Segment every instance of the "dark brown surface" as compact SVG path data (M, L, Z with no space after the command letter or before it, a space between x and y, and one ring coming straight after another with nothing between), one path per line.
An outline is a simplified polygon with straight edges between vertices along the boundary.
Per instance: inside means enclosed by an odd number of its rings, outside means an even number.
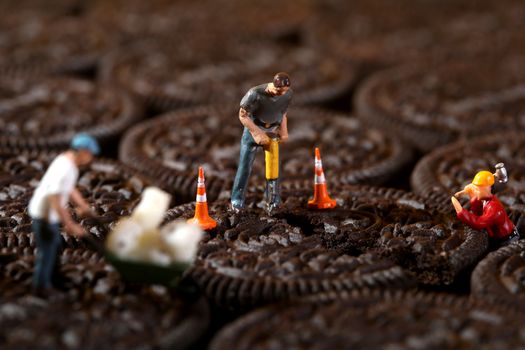
M468 115L467 129L475 125L478 119L484 121L486 128L505 128L506 119L496 120L492 118L508 117L522 109L520 95L512 95L512 90L507 87L518 87L522 84L522 69L514 67L511 52L523 52L523 29L524 7L521 0L504 0L500 1L484 0L404 0L398 1L376 0L357 0L353 1L333 0L303 0L282 3L274 1L213 0L183 1L161 0L140 1L135 0L89 1L79 0L28 1L5 0L0 3L2 18L0 25L0 50L3 54L0 63L4 62L8 65L1 72L8 74L58 72L74 72L94 81L101 67L95 64L102 53L108 49L129 52L127 47L123 49L120 44L138 46L139 56L143 56L148 63L144 68L155 67L155 58L177 63L165 65L162 61L156 62L161 68L153 72L152 79L165 85L157 87L146 84L139 87L156 92L149 105L162 110L179 106L179 100L166 99L158 90L169 88L170 83L194 79L190 95L183 91L179 97L185 103L199 96L197 92L210 90L207 82L220 81L211 91L223 88L220 77L231 76L232 66L238 74L230 80L242 87L238 91L230 87L221 96L228 96L228 100L221 101L236 109L246 89L254 85L270 81L275 72L292 68L298 71L292 75L292 84L296 95L295 103L305 100L309 102L324 103L341 92L337 83L334 90L312 96L310 88L317 87L315 79L320 79L322 83L334 81L359 85L373 72L386 66L400 63L413 69L424 63L431 67L421 73L422 80L406 79L406 85L413 89L403 93L404 80L389 86L389 92L394 91L392 102L398 108L402 109L404 105L420 108L429 108L429 96L437 100L433 110L442 111L458 92L473 99L465 100L477 103L479 97L490 96L508 96L510 90L514 103L504 99L495 104L489 97L490 104L476 109ZM92 321L103 314L104 320L98 325L89 324L101 335L92 342L106 339L116 339L105 333L108 329L115 329L108 320L121 320L131 314L132 320L145 321L140 317L143 313L147 319L161 325L164 313L158 313L158 307L150 299L159 300L160 305L173 305L164 302L164 297L158 298L155 289L126 285L120 292L133 303L128 314L125 307L112 308L105 295L100 296L90 287L85 290L81 286L94 286L114 273L110 271L99 272L100 263L84 255L85 262L72 267L77 272L65 271L77 285L70 288L71 294L59 294L56 311L62 318L47 324L36 324L45 316L52 314L50 306L42 304L29 295L22 295L13 308L13 299L0 298L0 321L4 329L13 330L7 334L15 349L29 339L37 339L44 344L49 340L48 334L53 334L69 319L62 315L79 315L78 310L84 310L83 315L93 316ZM466 320L446 311L438 313L446 316L446 320L432 321L435 312L424 313L426 309L416 313L419 328L429 324L424 337L410 336L402 345L415 347L430 348L434 345L439 348L446 348L449 340L460 339L466 344L473 339L479 338L484 342L476 348L505 348L505 342L486 329L492 326L503 338L525 343L514 331L514 324L521 325L522 321L509 321L512 313L508 310L503 313L489 311L485 308L473 310L465 299L461 298L457 303L461 304L460 315L470 317ZM44 167L35 162L36 170L22 165L17 175L21 179L3 178L0 195L5 197L0 204L9 208L1 214L0 235L0 272L7 265L15 277L0 277L0 295L26 293L32 269L32 256L34 249L32 234L22 232L17 235L1 231L5 229L12 231L29 229L24 215L25 205L16 200L18 192L21 197L29 195L16 185L24 183L26 170L32 176L43 175ZM349 341L363 340L365 344L392 333L397 340L409 326L405 328L406 319L395 318L404 311L397 309L398 314L392 315L390 307L382 303L377 306L386 312L377 314L371 303L364 302L367 311L352 314L350 321L342 320L356 330L366 318L363 314L381 315L381 320L395 320L390 323L383 322L380 326L367 328ZM356 225L355 230L363 228L364 232L369 232L368 219L384 214L390 207L381 205L381 209L363 208L358 210L359 215L340 215L339 210L333 215L312 216L298 211L298 219L288 226L303 228L311 226L325 236L343 220L351 219ZM511 177L510 188L497 189L503 200L516 214L521 206L522 199L519 190L521 167L513 158L520 159L519 149L510 149L512 162L507 164ZM415 239L410 246L422 250L422 257L428 246L424 238L427 233L440 234L440 230L423 226L422 232L405 227L411 225L402 223L390 233L387 228L381 236L385 243L405 239L404 233L409 233L405 240ZM418 289L445 291L449 294L469 296L470 292L468 286L472 268L466 268L457 278L456 283L449 285L418 286ZM339 249L355 252L370 241L350 230L346 230L353 238L348 243L345 235L336 235L331 241L322 243L327 250ZM462 163L453 161L452 172L443 171L440 176L456 191L456 182L460 187L474 175L478 165L472 168L468 164L464 170ZM432 75L439 71L435 62L448 62L452 68L457 65L454 60L467 57L467 74L455 76L457 70L445 71L437 91L429 89L427 84L432 85ZM435 129L444 129L436 122L428 132L418 127L408 134L408 139L424 144L442 144L451 140L444 133L435 138ZM340 161L352 158L352 153L339 157L330 157L338 151L329 152L324 145L321 149L330 191L334 197L334 179L337 175L335 168ZM393 119L388 124L386 119L381 120L385 133L392 137L401 139L408 129L402 123L418 123L421 119L433 121L414 113L413 119ZM346 311L347 301L334 302L335 316L326 322L327 327L319 327L319 335L315 334L310 343L327 340L330 346L332 328L337 329L337 324L329 322ZM196 348L206 348L209 338L221 328L224 323L239 316L226 314L224 309L214 309L212 313L213 328L207 335L202 337ZM505 265L511 275L507 275L505 287L497 293L506 300L510 286L520 286L520 262L515 257ZM114 185L110 185L103 201L100 197L94 202L99 213L113 220L119 217L107 212L113 210L112 203L122 198L113 198ZM174 179L172 186L178 189L185 189L190 195L189 199L194 200L196 170L187 176L178 178L173 174L168 175ZM396 176L388 180L387 185L408 190L408 179L412 169L411 164L402 164ZM347 115L355 114L351 102L350 89L336 102L329 101L327 107L341 110ZM70 345L83 338L74 336L82 329L76 319L66 326L73 332L65 332L63 337L57 340L61 346L66 346L62 339ZM482 161L476 163L482 168L494 165L493 160L498 162L500 153L506 154L507 150L496 146L497 154L484 153ZM430 193L428 201L440 201L446 209L451 210L449 193L440 190ZM231 298L227 293L238 286L221 284L215 279L208 290L218 290L222 298ZM13 326L14 319L10 319L8 326L3 317L14 310L15 316L20 305L27 318ZM302 150L305 157L297 167L312 172L312 149ZM253 224L249 228L254 230L267 227L267 216L263 214L253 216ZM131 342L142 342L138 335L142 334L150 340L151 328L147 326L133 334L127 333ZM291 340L295 335L307 337L309 328L297 322L297 328L286 335ZM182 147L180 140L184 140L186 129L173 129L175 142L167 147ZM83 254L85 248L74 240L68 240L67 246L76 248L67 250L66 254ZM117 142L102 147L104 154L116 157L118 150ZM267 74L264 69L257 70L252 67L243 70L241 66L245 60L259 67L269 67ZM117 328L126 332L138 323L123 321ZM262 325L258 324L253 327L246 326L244 334L255 334ZM191 75L181 75L178 63L190 68ZM343 132L336 132L336 143L348 141ZM210 193L222 190L220 186L216 187L211 179L208 183ZM227 260L228 266L249 262L249 260ZM452 213L443 220L460 226ZM199 326L183 329L184 334L192 335ZM443 324L450 321L456 334L451 334ZM161 43L160 48L141 44L144 40L154 43ZM263 233L260 238L251 237L252 242L265 241L267 234ZM438 123L445 120L457 123L449 114L444 118L439 118ZM421 210L414 210L409 216L419 219ZM462 241L454 238L447 247L454 247ZM462 265L466 256L460 252L456 255ZM295 267L302 266L295 260L289 259L293 262L285 266ZM240 128L235 110L231 120ZM315 128L330 130L329 126L319 123ZM291 138L301 128L297 126L289 132ZM210 126L206 133L216 135L214 127ZM262 191L257 191L255 203L262 197ZM74 114L77 108L69 106L66 110ZM357 140L357 144L366 148L368 143ZM434 274L433 269L427 268L427 277ZM458 77L461 84L460 90L454 83ZM334 268L335 263L330 260L326 267ZM102 312L101 308L111 312L108 317ZM200 163L200 157L196 156L192 163ZM417 264L410 264L410 268L415 272ZM243 338L238 336L235 343L242 343ZM87 228L99 227L85 222ZM125 89L134 90L131 85L125 84ZM73 260L64 257L67 266ZM134 101L144 101L135 94ZM235 139L238 145L240 134L235 134ZM469 132L469 136L475 137L478 132ZM488 58L493 59L494 64L486 63ZM309 190L312 178L307 176ZM441 216L437 214L433 220L441 220ZM1 253L8 251L17 253L14 255ZM444 269L444 276L449 276L448 269ZM264 344L279 347L280 343ZM224 152L228 154L232 150L225 147ZM278 265L272 266L273 271L279 270ZM357 202L366 201L364 197L358 198ZM155 117L151 109L147 116ZM129 172L129 178L135 176L135 172ZM246 237L247 233L241 233L237 237ZM316 261L319 271L324 268ZM76 292L83 299L75 299ZM385 215L390 219L396 213ZM204 98L202 104L211 102ZM293 292L301 290L300 284ZM365 300L365 295L359 294L361 299ZM439 304L444 310L448 310L446 306ZM262 159L258 159L256 163L262 164ZM508 79L510 75L511 83L507 86ZM423 257L418 263L427 261ZM111 286L117 286L122 286L119 282ZM351 167L359 168L354 162ZM503 139L512 138L507 134ZM325 230L324 221L329 225ZM384 179L374 179L378 183ZM94 108L95 102L88 107ZM315 72L327 72L320 75ZM317 220L314 226L311 220ZM6 340L0 335L0 341ZM93 270L98 277L93 277ZM291 328L282 327L283 331ZM90 345L91 339L85 342ZM321 319L315 317L314 322ZM308 345L305 340L303 347ZM230 225L236 225L235 220ZM104 269L110 268L104 264ZM8 280L8 286L3 288ZM410 304L407 309L412 310Z
M207 327L209 320L208 309L204 300L194 297L185 296L158 286L142 286L125 284L114 269L95 253L77 248L65 250L61 255L61 269L63 290L56 290L46 298L33 295L31 288L31 281L34 263L34 256L19 256L12 261L0 265L0 346L4 349L36 348L49 349L69 349L73 348L92 349L103 348L126 349L133 348L154 349L175 346L179 349L185 349L200 338Z
M28 17L26 21L18 21L17 25L3 31L0 35L0 73L4 75L25 75L80 72L89 69L94 69L102 55L106 53L115 42L110 34L96 23L79 17L60 17L56 18L34 17Z
M174 44L172 38L148 39L137 42L116 52L105 59L101 68L100 80L117 82L145 100L154 108L162 111L190 105L218 103L237 104L250 87L270 82L275 74L280 71L285 71L290 74L293 89L302 92L294 97L294 104L326 104L344 95L355 84L357 67L327 52L320 52L308 47L294 47L271 44L263 41L238 39L224 42L213 33L207 33L208 37Z
M309 0L298 0L291 2L276 2L272 0L260 0L256 2L248 2L241 0L187 1L157 0L144 1L140 0L93 0L84 3L85 15L107 24L125 36L127 42L139 37L164 35L169 32L172 38L178 42L182 42L188 40L199 41L203 32L211 33L220 35L223 42L232 39L233 34L237 37L241 36L259 40L294 41L301 36L304 23L314 11L313 3Z
M88 132L104 146L108 146L111 141L115 141L120 134L128 127L141 118L140 106L127 94L109 86L98 85L89 81L70 78L45 78L13 77L0 80L0 143L3 148L39 149L46 150L59 148L64 149L68 147L70 141L77 132Z
M283 194L283 205L270 217L257 205L260 192L250 192L247 202L251 205L239 215L229 211L229 201L217 201L210 204L210 215L218 221L218 227L212 230L200 249L191 276L210 298L220 305L234 309L326 291L347 290L363 288L397 288L410 286L409 276L414 276L421 284L444 285L452 283L459 272L476 262L487 249L487 237L456 222L450 212L444 212L412 194L394 190L357 186L332 189L333 197L338 199L338 207L332 210L320 211L306 209L306 202L312 193L302 185L297 188L286 188ZM193 217L194 205L185 205L168 211L168 219Z
M346 293L324 295L287 305L280 305L264 308L244 316L222 330L213 341L210 348L214 350L227 349L372 349L384 348L465 349L491 347L502 349L515 349L523 344L525 338L520 330L523 317L512 312L507 308L499 308L489 304L469 301L463 297L454 297L449 295L395 292L366 292Z
M525 75L521 68L525 62L525 56L516 54L503 57L496 55L481 56L474 66L471 60L457 61L436 68L425 65L399 68L378 73L362 85L355 99L358 116L378 127L393 129L408 142L414 145L423 152L429 152L435 147L449 143L459 138L473 138L499 131L510 131L524 127L522 112L525 105L525 90L523 86Z
M372 0L340 1L316 1L316 10L305 27L305 37L308 44L321 50L330 47L343 56L374 70L401 63L442 62L463 57L476 60L484 54L498 52L519 46L523 47L523 41L509 39L515 34L522 35L524 9L519 0L507 0L496 2L489 0L447 0L443 1L409 0L394 1Z
M525 290L524 286L525 268L525 241L521 240L513 244L500 248L496 251L492 252L477 265L472 275L471 286L472 284L472 298L477 299L484 299L506 304L522 311L525 310Z

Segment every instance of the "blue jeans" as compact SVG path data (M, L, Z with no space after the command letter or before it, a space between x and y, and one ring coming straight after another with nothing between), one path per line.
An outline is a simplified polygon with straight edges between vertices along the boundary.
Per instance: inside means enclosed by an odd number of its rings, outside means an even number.
M60 224L51 224L44 220L40 219L33 219L32 226L36 241L37 249L37 253L35 265L35 270L33 280L33 286L37 288L48 288L52 286L51 282L54 274L58 268L59 253L62 245L62 239L60 233Z
M257 144L250 133L249 129L245 128L244 129L241 140L239 163L232 190L231 199L232 206L236 208L244 208L245 202L245 194L251 173L253 164L258 148L263 146ZM276 181L278 186L280 180L273 180ZM280 169L280 162L279 167Z

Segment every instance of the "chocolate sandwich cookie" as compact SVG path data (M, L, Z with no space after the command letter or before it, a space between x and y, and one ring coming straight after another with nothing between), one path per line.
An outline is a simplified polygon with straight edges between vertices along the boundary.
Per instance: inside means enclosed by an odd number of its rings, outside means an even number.
M27 212L27 206L38 183L56 154L45 154L33 152L28 152L16 155L8 152L0 153L0 232L3 236L0 242L0 249L7 251L14 251L24 253L30 253L35 244L32 233L31 220ZM95 217L78 220L90 235L99 239L103 239L110 229L121 217L129 215L134 207L138 202L144 188L154 182L139 175L122 164L114 161L97 159L86 169L81 169L77 183L77 187L96 213ZM85 247L85 243L64 233L65 247Z
M525 55L513 54L502 56L494 54L481 56L473 64L472 60L455 61L433 68L423 65L397 68L381 72L368 79L361 87L355 99L358 116L372 125L395 133L424 152L428 152L441 145L449 143L459 138L470 139L499 131L510 131L522 128L525 122L522 113L525 103L525 73L521 68L525 63Z
M350 57L363 66L363 73L368 74L372 71L401 63L430 62L435 63L466 56L474 61L488 53L501 52L523 46L523 41L509 39L515 34L522 35L524 27L522 19L525 13L525 6L518 1L508 1L497 3L489 0L471 1L460 1L448 0L436 2L403 0L395 2L387 2L380 0L359 0L350 2L338 1L316 3L316 9L304 27L306 42L319 50L329 47L343 56Z
M487 236L455 222L452 215L416 196L399 190L361 186L330 187L330 192L337 201L337 208L328 210L307 210L307 202L313 191L304 184L293 184L283 189L283 202L270 217L258 204L262 191L252 189L247 196L248 207L239 214L231 212L229 201L221 200L209 204L209 213L218 223L201 244L196 261L189 274L211 300L219 305L235 310L321 292L359 289L364 287L386 289L411 287L413 278L424 285L440 285L452 283L460 271L476 262L487 250ZM186 204L167 211L167 220L186 219L193 216L194 204Z
M235 36L249 37L253 40L270 40L296 43L301 37L301 33L304 22L312 13L313 7L310 0L300 0L292 2L278 3L272 0L263 0L256 2L248 2L237 0L198 1L194 2L152 1L117 1L91 1L85 4L86 15L97 20L108 23L127 36L128 40L139 37L164 35L168 33L177 41L190 40L202 34L202 28L206 27L206 32L215 33L220 32L226 42ZM227 16L216 16L220 13L227 14Z
M313 14L314 8L311 1L307 0L302 0L291 2L276 2L272 0L265 0L251 3L240 0L233 1L227 0L211 1L206 7L212 15L223 11L231 16L224 16L218 22L219 25L227 27L230 33L239 35L239 28L241 28L242 35L250 36L256 40L267 39L296 42L293 39L297 37L301 38L304 22Z
M81 5L82 1L60 0L55 0L51 3L46 0L5 0L0 3L0 9L3 14L3 24L7 22L14 17L22 18L23 16L28 21L36 17L41 18L45 17L48 18L57 18L69 15L78 15L78 10L82 7Z
M69 78L60 78L4 77L0 82L0 147L4 148L29 149L65 149L74 135L79 132L86 132L97 138L101 144L109 146L110 141L115 141L124 130L141 117L140 107L125 93L108 86L97 85L85 80Z
M33 256L19 256L14 260L0 266L0 347L7 349L16 348L81 348L88 349L103 348L126 349L134 348L148 349L169 348L186 349L199 340L207 328L209 320L209 311L206 302L197 296L186 296L160 286L149 286L131 285L124 283L116 271L94 252L77 248L65 250L61 256L62 289L50 291L45 297L33 295L31 284L35 260Z
M304 46L293 47L285 46L276 48L266 64L255 68L247 67L239 74L233 75L227 79L227 88L232 89L238 99L242 96L255 84L268 83L277 72L284 71L290 75L293 90L299 92L294 95L293 104L300 105L328 105L347 95L357 82L359 67L350 61L329 51L319 51L312 47ZM222 102L220 88L211 93L211 102Z
M448 198L447 203L451 208L450 196L463 189L465 185L470 184L477 172L484 170L495 172L495 165L502 162L506 165L509 179L507 184L495 184L493 190L509 212L511 219L522 233L525 229L525 222L522 218L525 213L525 180L523 176L525 172L525 137L521 132L508 132L489 136L471 141L461 141L438 149L421 159L414 169L411 178L411 185L414 191L424 196L439 194L444 194Z
M242 317L224 328L214 339L210 347L211 350L226 349L387 349L466 349L485 348L512 349L519 348L525 341L525 337L520 329L524 317L509 309L479 302L472 302L466 298L449 295L416 293L410 292L387 292L367 291L358 293L341 293L329 295L323 295L290 304L269 306L255 311Z
M239 158L239 146L243 128L238 118L238 107L221 105L220 106L202 107L172 112L137 125L128 132L121 142L120 158L124 163L154 177L162 179L174 190L178 203L193 201L195 193L197 168L202 165L206 170L207 192L210 199L216 199L221 192L231 189ZM412 153L409 148L395 138L377 130L365 128L359 120L343 115L318 109L304 108L291 108L288 115L289 140L280 146L282 182L301 180L314 180L314 147L320 147L325 171L329 183L352 183L381 184L396 175L411 159ZM252 172L252 184L264 182L265 170L264 159L256 159Z
M501 303L504 303L520 310L525 310L525 287L523 282L525 274L525 241L521 240L507 246L499 248L498 250L491 253L480 262L476 267L472 275L471 282L472 298L477 299L486 299Z
M107 32L104 28L97 23L78 17L70 17L48 18L44 17L33 20L0 33L0 72L2 76L9 75L43 75L57 73L71 73L82 72L95 68L101 56L105 54L112 46L115 40L112 34Z
M243 39L223 41L209 33L210 37L199 40L190 40L174 45L171 37L164 39L157 38L138 41L107 56L103 61L100 74L100 80L116 82L145 100L154 110L163 111L193 105L233 103L237 104L250 87L270 81L277 72L285 71L291 75L292 89L302 92L294 97L294 104L320 104L327 103L342 96L355 82L355 67L339 59L327 52L320 53L308 47L285 47L262 41L252 41Z
M172 38L164 36L138 40L129 45L123 47L103 59L99 75L101 81L115 83L127 89L155 110L164 110L198 104L208 104L210 100L210 90L217 89L224 91L221 97L222 102L232 98L234 92L222 85L224 78L238 72L242 62L251 62L254 66L266 64L267 59L264 54L267 46L256 44L246 54L242 54L244 47L237 41L229 42L225 44L211 33L205 32L200 35L198 40L187 40L174 44ZM252 49L259 53L259 59L255 59L255 54Z

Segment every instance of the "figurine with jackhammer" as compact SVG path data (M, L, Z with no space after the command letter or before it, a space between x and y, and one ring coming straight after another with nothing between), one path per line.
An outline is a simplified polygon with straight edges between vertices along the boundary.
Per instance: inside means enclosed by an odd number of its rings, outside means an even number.
M275 75L272 82L256 86L250 89L240 102L239 118L244 128L241 142L239 163L232 191L231 201L232 209L237 212L245 207L245 194L257 149L262 146L265 150L266 172L266 182L265 199L268 213L276 208L281 202L279 181L280 162L279 157L279 143L288 140L287 117L287 110L293 95L291 87L290 78L287 73L282 72Z

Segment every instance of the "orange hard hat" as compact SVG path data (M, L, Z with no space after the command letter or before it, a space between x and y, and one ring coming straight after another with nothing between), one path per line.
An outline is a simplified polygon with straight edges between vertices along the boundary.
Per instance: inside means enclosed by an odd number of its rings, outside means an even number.
M491 186L493 185L495 181L494 176L491 172L487 171L479 171L475 176L472 182L473 185L480 186Z

